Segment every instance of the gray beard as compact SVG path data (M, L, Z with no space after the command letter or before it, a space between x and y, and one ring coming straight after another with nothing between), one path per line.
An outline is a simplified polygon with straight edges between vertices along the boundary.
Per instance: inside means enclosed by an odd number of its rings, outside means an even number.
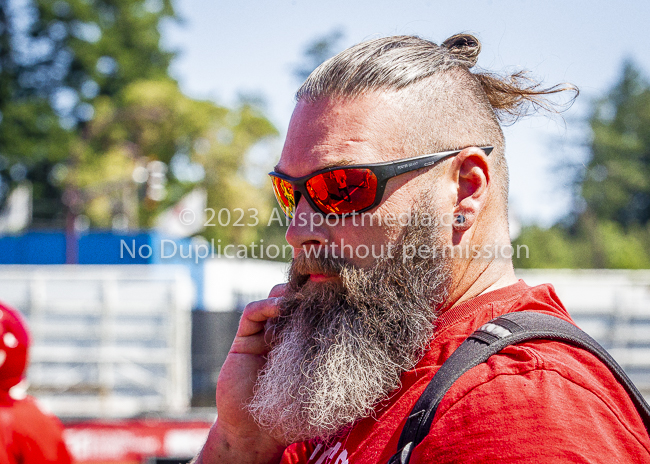
M449 260L439 256L427 259L415 258L402 260L403 250L410 245L441 246L441 237L437 227L418 225L405 226L391 258L379 258L370 268L362 269L343 260L323 256L306 258L304 252L297 256L291 264L287 289L279 304L279 317L269 322L273 341L266 365L259 374L254 395L247 408L258 424L277 439L287 444L312 439L328 441L342 433L358 420L372 415L374 408L400 386L400 377L403 372L412 369L422 357L432 338L437 311L447 298L450 282ZM308 280L310 274L339 274L341 283L315 283Z

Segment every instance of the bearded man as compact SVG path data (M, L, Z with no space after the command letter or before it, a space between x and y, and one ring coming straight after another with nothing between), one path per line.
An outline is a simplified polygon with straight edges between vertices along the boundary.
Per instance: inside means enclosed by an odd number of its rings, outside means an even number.
M388 37L356 45L319 66L301 87L281 158L272 176L276 196L286 214L293 219L285 237L295 250L288 283L275 287L268 299L247 305L238 332L217 383L218 418L196 463L386 463L397 450L398 439L411 409L436 371L470 333L498 315L530 309L571 321L550 284L533 288L516 279L509 253L498 253L510 246L507 215L508 177L499 118L522 116L527 105L546 106L545 96L566 88L541 89L521 74L501 78L489 73L471 73L481 46L473 36L464 34L451 37L440 46L417 37ZM581 349L553 341L534 341L506 348L456 381L440 404L427 437L413 450L410 463L515 462L650 462L650 442L643 423L624 389L600 361Z

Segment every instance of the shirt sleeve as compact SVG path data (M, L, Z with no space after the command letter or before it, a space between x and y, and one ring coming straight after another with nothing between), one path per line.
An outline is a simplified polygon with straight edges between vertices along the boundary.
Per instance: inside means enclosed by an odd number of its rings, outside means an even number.
M496 355L506 360L506 365L498 375L488 375L487 381L468 387L467 381L451 395L451 400L441 403L429 435L414 451L411 460L411 464L478 463L529 463L533 464L560 463L604 463L623 462L650 463L650 442L639 431L638 422L630 419L621 409L614 408L600 397L600 393L566 376L562 372L538 366L522 373L507 355ZM484 365L476 367L494 373L495 359L490 366ZM510 347L511 351L520 354L524 347Z
M51 464L70 464L72 461L62 437L63 427L58 419L41 411L34 400L29 397L16 403L14 410L15 418L13 437L16 458L16 462Z

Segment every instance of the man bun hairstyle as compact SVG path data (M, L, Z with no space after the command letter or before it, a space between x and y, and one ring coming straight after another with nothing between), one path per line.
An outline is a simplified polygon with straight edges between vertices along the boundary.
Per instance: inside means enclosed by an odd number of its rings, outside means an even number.
M464 62L468 69L475 66L478 60L478 56L481 50L481 44L477 38L469 34L461 33L463 34L457 34L445 40L442 44L442 46L447 48L450 54L456 57L459 63Z
M416 36L392 36L360 43L342 52L320 65L307 79L299 89L296 95L297 100L315 101L325 96L353 98L374 90L399 90L434 75L456 68L468 70L476 66L482 43L470 33L461 33L449 37L440 45ZM570 84L559 84L545 89L524 70L502 76L493 72L479 71L471 74L479 84L500 123L510 123L539 109L557 113L567 108L579 94L578 88ZM564 104L553 103L548 96L566 91L573 93L572 97Z
M395 115L394 124L400 124L405 156L412 156L474 146L495 146L488 162L492 165L492 179L496 196L493 201L494 210L507 222L508 172L505 156L505 144L501 124L513 123L519 118L541 109L557 113L566 108L578 96L578 89L568 83L545 88L523 71L502 75L482 70L474 70L481 50L481 43L473 34L461 33L452 36L439 45L416 36L396 36L380 38L354 45L326 61L313 71L296 93L297 102L315 102L323 98L352 99L375 92L397 93L401 113ZM556 104L549 97L567 90L573 96L563 105Z
M577 97L579 93L578 88L570 84L560 84L547 88L542 88L540 83L535 81L526 71L518 71L512 74L504 76L489 72L477 72L473 74L480 84L490 104L496 115L501 122L514 122L519 118L541 109L555 113L567 108ZM448 49L451 54L456 56L459 63L464 62L468 70L476 65L481 48L480 41L471 34L461 33L453 36L444 41L442 45ZM548 99L547 96L560 93L566 91L573 94L565 104L556 104Z

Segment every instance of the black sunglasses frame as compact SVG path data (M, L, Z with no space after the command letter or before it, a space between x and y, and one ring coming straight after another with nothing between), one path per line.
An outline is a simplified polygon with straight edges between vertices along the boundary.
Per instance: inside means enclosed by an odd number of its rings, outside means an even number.
M294 191L294 213L288 218L293 218L301 197L305 197L312 209L324 215L334 215L338 217L348 216L362 213L375 207L381 203L386 185L389 179L405 173L434 165L443 160L457 155L462 152L464 149L448 151L438 153L422 155L410 158L393 161L371 164L338 166L322 169L302 177L296 178L274 171L270 172L269 176L285 180L291 184ZM360 210L340 214L322 211L307 192L306 182L318 175L341 169L369 169L377 179L377 187L374 201L368 206ZM493 146L479 147L487 157L493 150Z

